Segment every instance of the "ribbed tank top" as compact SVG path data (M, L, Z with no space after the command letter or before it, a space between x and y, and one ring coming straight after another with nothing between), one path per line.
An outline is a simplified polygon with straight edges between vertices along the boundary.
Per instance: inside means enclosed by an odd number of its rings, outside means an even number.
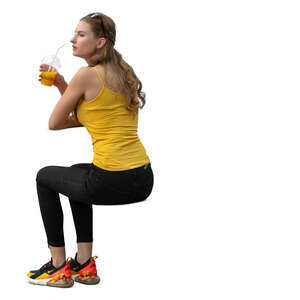
M93 99L86 102L82 96L79 101L76 110L77 117L79 121L87 130L91 137L92 141L94 155L93 158L93 164L103 169L111 171L118 171L127 170L145 165L151 162L143 145L140 140L137 133L138 125L138 113L133 120L132 114L125 107L126 102L125 95L114 92L105 87L102 79L97 69L93 67L97 74L102 85L101 92Z

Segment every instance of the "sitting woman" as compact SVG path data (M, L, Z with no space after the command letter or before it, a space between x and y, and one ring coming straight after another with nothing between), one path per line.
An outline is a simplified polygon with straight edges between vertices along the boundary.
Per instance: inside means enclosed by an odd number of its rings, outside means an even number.
M53 84L58 88L62 96L56 105L49 119L49 129L54 130L84 126L91 136L94 154L92 163L79 163L69 167L61 166L46 166L38 171L36 179L39 204L51 257L50 261L37 270L31 271L26 275L29 281L36 284L58 287L71 287L76 282L87 284L96 284L100 281L95 262L96 256L92 257L93 229L93 205L119 205L139 202L148 198L152 191L153 185L153 174L150 161L145 149L138 136L137 130L139 109L145 105L145 93L141 92L142 84L135 74L131 66L125 62L120 54L114 47L116 34L115 23L110 17L100 13L93 13L82 18L76 28L74 37L70 40L73 45L73 55L84 59L88 65L79 69L68 86L61 74L57 73ZM63 229L63 213L60 201L59 193L68 196L74 221L77 238L77 252L74 258L66 259ZM49 65L40 65L40 72L48 69Z

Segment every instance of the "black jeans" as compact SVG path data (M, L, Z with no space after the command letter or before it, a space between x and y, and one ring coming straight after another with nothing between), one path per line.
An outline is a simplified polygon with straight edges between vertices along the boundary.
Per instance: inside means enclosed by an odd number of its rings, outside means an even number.
M64 241L63 224L63 213L60 201L59 193L68 197L74 221L77 238L77 243L82 242L93 242L93 212L92 205L119 205L139 202L148 198L152 191L153 185L153 175L151 163L144 166L128 170L120 171L109 171L100 168L91 163L82 163L73 165L69 167L57 166L46 166L39 170L36 178L38 198L42 217L46 233L48 245L52 246L61 247L65 245Z

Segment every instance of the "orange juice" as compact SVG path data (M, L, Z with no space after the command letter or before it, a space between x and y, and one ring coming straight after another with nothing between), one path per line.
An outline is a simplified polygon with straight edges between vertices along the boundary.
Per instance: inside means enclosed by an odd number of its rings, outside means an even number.
M54 80L57 72L53 72L53 71L51 72L42 72L41 77L41 84L48 86L52 86Z

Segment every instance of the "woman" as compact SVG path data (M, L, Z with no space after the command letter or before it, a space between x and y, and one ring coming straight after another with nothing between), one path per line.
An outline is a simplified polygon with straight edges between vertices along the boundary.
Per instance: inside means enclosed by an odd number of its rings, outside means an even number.
M150 160L137 134L138 120L138 112L145 104L145 93L141 92L142 85L132 69L114 48L116 33L114 21L106 15L99 13L93 13L82 18L76 28L74 37L70 40L73 45L73 55L84 59L89 66L80 68L68 85L58 72L53 84L58 88L62 96L56 105L49 119L49 129L54 130L75 127L84 126L91 135L94 155L92 163L86 163L76 164L69 167L57 166L47 166L38 171L36 179L40 209L46 233L48 245L51 253L51 260L38 270L30 271L27 275L28 280L33 283L57 287L71 287L74 283L73 278L77 282L88 284L97 284L100 280L97 271L95 261L96 256L92 257L93 228L92 223L93 212L92 205L113 205L134 203L145 200L151 193L153 186L153 175ZM60 202L59 193L68 196L76 230L78 248L75 257L66 259L63 229L63 213ZM46 70L49 66L41 64L40 71Z

